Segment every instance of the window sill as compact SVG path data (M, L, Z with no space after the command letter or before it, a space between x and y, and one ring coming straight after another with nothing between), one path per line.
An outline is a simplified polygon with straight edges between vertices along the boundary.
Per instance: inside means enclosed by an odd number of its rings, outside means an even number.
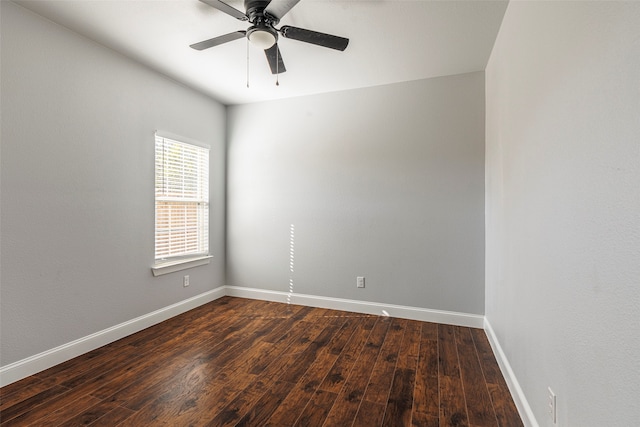
M202 256L177 260L155 263L151 268L154 277L191 268L198 266L209 264L210 260L214 256L206 255L207 256Z

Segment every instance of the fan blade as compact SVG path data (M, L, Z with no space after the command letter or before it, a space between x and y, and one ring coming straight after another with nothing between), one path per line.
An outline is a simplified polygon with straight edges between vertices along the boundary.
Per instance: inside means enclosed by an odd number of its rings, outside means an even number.
M281 21L283 16L291 10L300 0L272 0L269 4L265 9L265 12Z
M235 40L245 37L245 31L239 31L220 36L197 43L190 45L190 47L196 50L202 50L216 46Z
M219 0L200 0L200 1L221 11L229 15L242 21L247 21L248 19L245 13L240 11L229 5Z
M279 74L287 71L286 70L280 51L277 43L264 51L271 70L272 74Z
M282 26L280 31L283 37L300 41L317 45L342 51L344 51L349 43L349 39L300 28L288 26Z

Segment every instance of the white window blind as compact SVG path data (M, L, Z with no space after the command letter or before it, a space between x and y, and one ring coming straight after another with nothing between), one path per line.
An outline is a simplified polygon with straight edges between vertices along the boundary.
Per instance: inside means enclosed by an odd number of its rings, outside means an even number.
M209 149L156 135L155 142L155 257L156 261L182 257L208 255L209 195Z

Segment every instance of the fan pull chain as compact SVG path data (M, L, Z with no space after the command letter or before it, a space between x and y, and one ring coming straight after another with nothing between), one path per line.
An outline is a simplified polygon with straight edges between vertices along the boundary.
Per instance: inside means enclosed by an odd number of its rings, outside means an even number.
M279 86L279 49L277 43L276 44L276 86Z
M250 87L249 80L249 52L250 54L249 47L249 41L247 37L247 71L246 76L247 80L246 83L246 87L248 88Z

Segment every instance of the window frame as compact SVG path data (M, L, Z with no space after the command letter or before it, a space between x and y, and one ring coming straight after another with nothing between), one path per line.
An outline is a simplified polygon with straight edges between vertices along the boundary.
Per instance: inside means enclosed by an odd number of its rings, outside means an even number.
M209 189L210 165L210 147L198 141L165 132L156 131L154 137L154 261L152 268L153 275L157 276L202 265L209 264L211 258L210 251L210 237L209 233L210 219L210 193ZM197 150L202 149L206 150L206 175L205 179L206 191L201 190L202 179L199 167L197 176L198 186L198 193L204 198L189 198L183 197L184 200L178 200L174 197L158 196L157 178L159 173L164 175L165 169L159 169L157 158L158 152L157 145L160 139L162 144L166 144L166 140L179 145L195 147ZM203 222L197 221L196 229L198 234L205 230L204 242L206 251L177 254L169 254L158 257L158 201L165 203L169 202L184 203L205 203L207 215ZM198 240L204 237L199 236ZM161 164L166 165L166 161Z

